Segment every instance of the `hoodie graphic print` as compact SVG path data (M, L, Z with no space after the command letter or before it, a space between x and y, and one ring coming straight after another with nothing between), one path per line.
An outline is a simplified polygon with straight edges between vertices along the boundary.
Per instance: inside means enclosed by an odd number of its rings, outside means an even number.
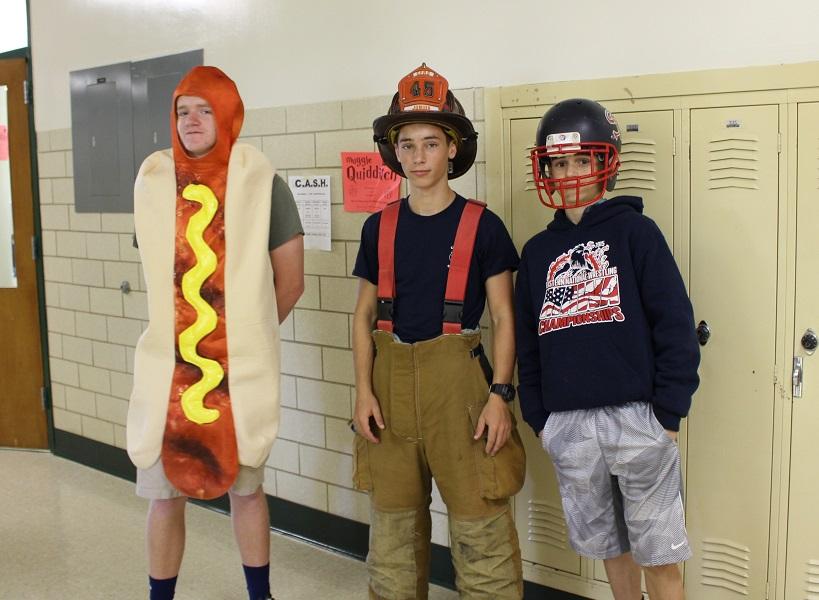
M546 291L539 317L538 335L544 335L554 331L600 322L624 321L625 317L620 306L620 295L617 268L609 265L607 254L610 246L604 241L589 241L575 245L552 261L547 272Z

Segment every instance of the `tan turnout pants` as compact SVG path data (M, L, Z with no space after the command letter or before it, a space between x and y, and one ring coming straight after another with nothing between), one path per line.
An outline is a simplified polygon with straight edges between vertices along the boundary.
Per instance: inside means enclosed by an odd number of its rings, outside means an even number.
M379 433L380 443L375 445L356 435L354 483L357 489L369 491L371 502L370 546L367 559L371 599L396 600L427 599L431 524L429 509L433 476L448 510L452 557L461 598L487 600L520 599L523 591L519 544L507 499L521 489L525 471L525 454L516 427L505 445L494 458L485 453L486 439L473 440L475 426L488 397L488 385L478 360L469 353L480 343L480 333L448 335L413 344L398 343L389 332L374 331L376 354L373 371L373 384L387 428Z

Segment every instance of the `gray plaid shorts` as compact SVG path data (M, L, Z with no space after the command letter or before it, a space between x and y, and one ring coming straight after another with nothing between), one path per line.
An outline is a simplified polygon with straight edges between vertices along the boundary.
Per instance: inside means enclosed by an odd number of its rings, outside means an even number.
M561 498L571 546L580 554L595 559L609 559L630 551L638 565L649 566L679 563L691 557L684 518L679 449L657 420L649 403L633 402L624 405L551 413L541 434L541 442L553 461L558 478Z

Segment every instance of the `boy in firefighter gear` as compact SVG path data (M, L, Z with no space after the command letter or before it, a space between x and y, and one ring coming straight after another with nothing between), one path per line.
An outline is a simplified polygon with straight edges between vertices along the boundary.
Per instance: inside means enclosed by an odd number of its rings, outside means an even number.
M531 156L535 186L544 205L556 209L552 222L524 245L515 289L521 413L554 463L571 545L582 556L603 560L615 600L641 599L641 569L652 600L682 600L684 593L678 564L691 556L684 521L679 451L676 442L680 421L687 415L698 380L699 355L691 304L670 249L657 225L642 213L642 199L631 196L604 197L615 188L619 165L620 131L614 116L596 101L577 98L556 103L541 119Z
M444 77L423 64L401 80L387 115L374 120L374 139L387 166L408 180L409 194L368 218L362 229L361 244L353 273L361 279L354 321L353 349L356 377L354 486L369 492L371 504L370 543L367 561L370 599L403 600L428 598L431 522L429 510L433 477L448 509L451 547L457 586L463 599L519 599L523 596L520 551L508 499L522 487L526 460L510 406L513 399L514 329L512 274L518 263L517 252L501 220L481 203L465 199L453 191L447 181L468 172L476 156L477 134ZM494 373L481 346L479 320L488 300L493 329Z

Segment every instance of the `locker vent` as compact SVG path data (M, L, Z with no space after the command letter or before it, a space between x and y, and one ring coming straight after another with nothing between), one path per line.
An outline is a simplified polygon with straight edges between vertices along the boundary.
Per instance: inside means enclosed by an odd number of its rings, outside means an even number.
M806 575L806 593L805 600L819 600L819 560L808 560Z
M727 540L721 539L705 538L703 542L702 565L702 584L706 586L718 587L732 591L737 594L747 596L749 592L750 562L750 548Z
M656 190L656 143L649 139L631 139L623 142L620 155L621 165L617 182L617 189L627 188L638 190Z
M568 542L566 526L561 507L554 504L536 500L528 500L528 540L549 545L562 550L568 548Z
M759 190L759 137L725 137L710 140L708 146L708 163L709 189L742 189Z

